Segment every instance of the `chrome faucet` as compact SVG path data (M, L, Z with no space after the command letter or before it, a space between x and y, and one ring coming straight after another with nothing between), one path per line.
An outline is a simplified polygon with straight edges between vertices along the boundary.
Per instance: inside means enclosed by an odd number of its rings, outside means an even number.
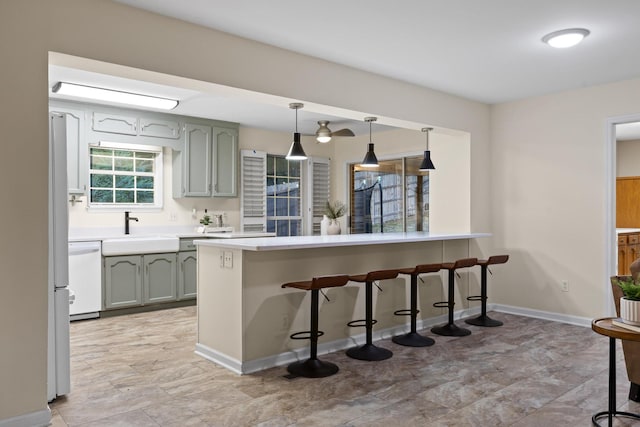
M124 233L127 235L130 234L129 228L129 224L130 220L134 220L134 221L138 222L138 218L134 217L130 217L130 213L129 211L125 211L125 229Z

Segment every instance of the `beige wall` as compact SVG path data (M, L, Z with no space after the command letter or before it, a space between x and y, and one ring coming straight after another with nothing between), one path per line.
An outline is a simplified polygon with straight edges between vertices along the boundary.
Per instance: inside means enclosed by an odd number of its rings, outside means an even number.
M492 297L500 303L590 318L606 314L605 302L609 291L606 268L610 254L606 253L607 238L612 242L616 237L605 229L607 207L606 188L607 174L615 174L613 167L608 170L606 151L606 119L640 112L640 79L638 79L497 105L492 108L492 136L491 157L493 202L492 218L493 242L497 249L512 254L501 274L493 276ZM569 280L570 292L560 292L560 280Z
M616 157L616 176L621 177L640 176L640 140L626 140L617 142Z
M1 227L0 257L3 261L3 296L0 300L0 336L3 342L0 357L0 420L46 409L46 341L47 225L44 219L47 215L47 51L58 52L303 100L417 122L471 132L471 231L488 231L490 216L489 170L484 168L489 160L489 107L483 104L378 76L137 10L105 0L5 0L0 3L0 50L4 88L0 117L2 127L1 194L16 209L8 209L9 203L3 204Z

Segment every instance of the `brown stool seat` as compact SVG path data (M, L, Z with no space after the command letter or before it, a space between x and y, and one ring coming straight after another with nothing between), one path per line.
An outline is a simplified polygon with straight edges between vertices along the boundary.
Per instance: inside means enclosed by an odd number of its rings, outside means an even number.
M448 300L434 303L434 307L448 308L448 322L444 325L434 327L430 330L435 334L447 336L466 336L471 334L471 331L467 329L458 327L454 322L453 316L454 318L455 292L454 286L455 284L455 275L457 269L471 267L477 265L478 261L477 258L464 258L451 262L443 263L441 268L448 270Z
M281 287L284 288L294 288L304 290L309 290L344 286L350 279L348 275L334 275L330 276L325 276L315 277L309 281L292 282L283 284Z
M363 283L370 281L372 282L382 280L393 279L398 276L399 270L397 269L390 269L386 270L382 270L374 271L364 274L355 275L349 276L349 280L351 281Z
M373 301L372 290L373 282L382 280L395 279L398 275L398 269L381 270L372 271L365 274L353 275L348 278L353 282L365 283L365 319L354 320L346 324L351 327L365 327L366 333L366 341L364 345L347 350L346 354L350 357L360 360L375 361L385 360L391 357L393 353L389 350L376 346L372 343L372 333L373 325L377 322L373 318Z
M481 301L481 313L478 317L471 319L466 319L465 322L470 325L489 327L495 327L503 325L502 321L495 320L488 317L486 303L488 298L487 293L487 271L492 272L487 268L490 265L506 263L509 259L509 255L494 255L485 260L478 260L478 263L481 267L481 294L467 297L467 300L472 301Z
M425 337L417 333L417 315L419 311L417 308L417 279L420 274L437 272L441 270L442 264L439 263L435 264L423 264L408 268L398 269L399 274L410 275L411 279L410 297L411 301L411 308L398 310L393 313L396 315L410 315L410 331L403 335L393 337L392 341L397 344L405 346L416 347L425 347L433 345L435 342L432 338Z
M310 339L310 358L305 361L300 361L292 363L287 367L288 372L294 376L299 376L311 378L318 378L330 376L338 372L338 366L332 363L322 361L317 358L317 348L318 338L325 333L318 330L318 319L319 291L324 288L338 287L346 285L349 280L349 275L331 275L327 276L314 277L309 281L303 281L291 282L281 285L282 288L293 288L311 292L311 305L310 330L295 333L290 336L291 339Z

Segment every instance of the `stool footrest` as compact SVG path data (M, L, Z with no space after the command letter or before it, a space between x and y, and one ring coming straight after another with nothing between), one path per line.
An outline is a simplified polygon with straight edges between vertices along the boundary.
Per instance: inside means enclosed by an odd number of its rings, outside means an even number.
M399 316L410 316L415 314L416 315L421 311L417 310L405 309L402 309L394 311L394 315Z
M477 295L475 296L468 296L466 299L469 301L482 301L487 299L487 297L483 297L482 295Z
M313 337L313 331L301 331L290 335L290 338L294 340L305 340L312 339ZM317 331L315 335L316 338L320 337L324 335L324 331Z
M449 302L447 301L443 301L439 302L433 303L433 307L440 308L448 308L449 306Z
M347 323L347 326L352 327L365 327L367 326L366 319L357 319L359 320L354 320ZM372 318L371 325L375 325L377 322L377 320L373 319Z

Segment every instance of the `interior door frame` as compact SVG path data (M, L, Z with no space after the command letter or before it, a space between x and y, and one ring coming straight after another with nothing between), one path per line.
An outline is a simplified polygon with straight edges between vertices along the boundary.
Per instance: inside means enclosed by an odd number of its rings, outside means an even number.
M606 178L605 201L605 228L604 233L605 237L605 251L607 262L605 266L605 275L602 282L604 285L604 312L608 316L615 316L615 309L612 292L610 286L610 277L617 274L617 270L616 266L617 256L616 215L616 189L617 167L617 152L616 125L635 122L640 122L640 113L611 117L606 120L605 131L606 134L605 139L606 143L605 150L605 174Z

